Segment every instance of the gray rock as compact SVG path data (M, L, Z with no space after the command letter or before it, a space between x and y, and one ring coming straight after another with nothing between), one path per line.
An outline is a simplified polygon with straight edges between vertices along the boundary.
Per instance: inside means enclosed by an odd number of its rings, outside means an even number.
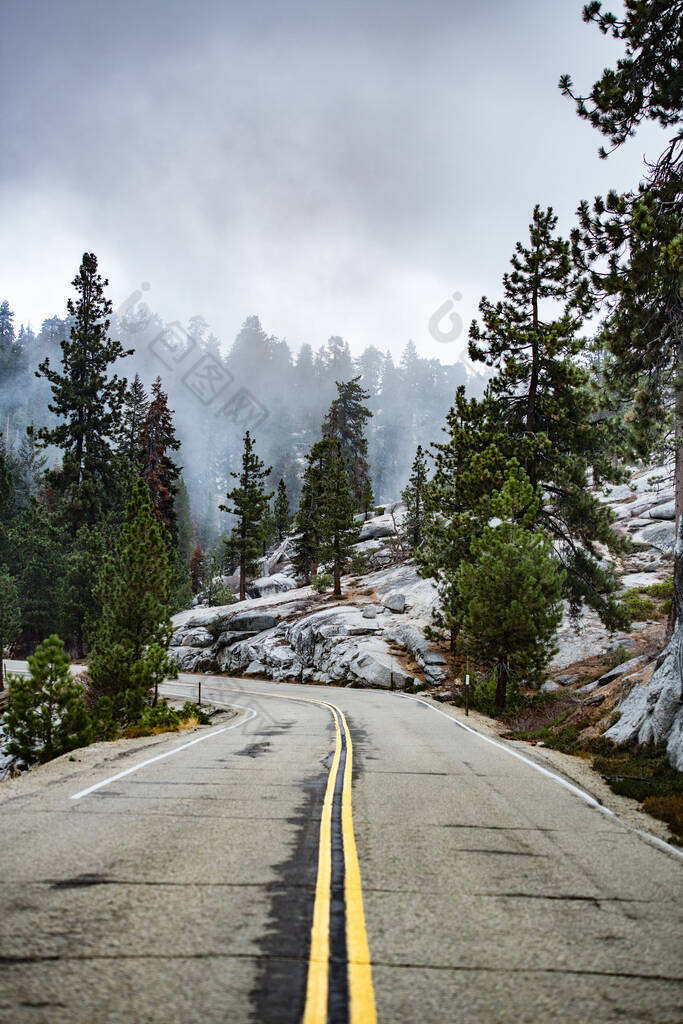
M398 591L392 591L384 599L383 604L385 608L395 613L403 613L405 610L405 594Z
M379 610L376 605L368 605L363 608L362 613L363 618L370 619L375 619Z
M650 510L649 515L650 518L656 520L675 520L675 501L672 500L656 506Z
M257 611L259 610L249 611L245 610L234 615L224 624L224 629L231 632L241 631L245 631L261 632L272 628L278 624L280 617L279 612Z
M640 656L622 663L614 668L605 673L595 681L597 686L602 687L623 676L646 663L648 659L646 656Z
M559 691L562 687L552 680L547 680L541 685L540 690L541 693L547 693Z
M201 648L206 648L211 646L214 642L214 638L205 628L198 628L185 634L182 640L182 646Z
M555 677L555 681L561 686L568 686L575 682L578 676L571 674L566 674Z
M586 698L582 702L584 706L597 706L603 703L605 699L606 695L601 693L596 693L591 695Z
M244 671L246 676L263 676L267 674L266 667L262 662L255 660L248 665Z
M265 597L295 589L296 589L296 582L288 576L281 573L272 575L253 580L247 589L247 593L250 598L258 598Z
M396 531L391 520L377 520L364 523L361 529L359 539L360 542L377 539L391 537L395 536Z
M645 528L635 535L634 539L650 545L665 554L670 554L673 552L675 540L675 528L673 522L661 521Z

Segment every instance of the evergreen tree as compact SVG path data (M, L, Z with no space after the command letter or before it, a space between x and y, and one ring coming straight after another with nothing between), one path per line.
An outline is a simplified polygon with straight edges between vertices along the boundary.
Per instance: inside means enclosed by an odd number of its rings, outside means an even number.
M4 659L8 649L17 640L21 627L21 615L16 586L6 565L0 565L0 690L4 689Z
M496 525L488 524L470 542L471 559L462 562L457 572L456 587L463 615L459 646L480 665L496 673L496 708L505 709L508 681L540 682L554 650L552 642L562 616L562 573L553 554L552 540L547 533L537 527L540 500L526 475L512 463L502 491L492 494L491 507Z
M146 482L140 478L135 486L117 544L112 555L106 557L98 581L97 592L102 602L102 614L95 632L89 662L89 673L96 695L111 698L117 718L126 713L126 707L139 709L139 702L149 699L145 662L147 650L155 644L167 649L172 632L169 610L172 580L172 566L167 544L160 525L154 512Z
M195 533L190 514L189 496L182 476L178 482L175 498L177 533L173 603L174 607L181 609L191 606L193 592L190 572L192 555L195 541Z
M361 494L360 505L360 510L363 514L366 520L369 518L370 514L374 507L374 494L370 478L368 477L365 481Z
M190 570L191 590L194 595L198 594L202 588L204 568L204 551L198 542L192 552L190 564Z
M171 412L168 408L167 395L163 392L161 378L157 377L152 386L152 398L143 422L140 435L142 475L148 485L155 513L160 522L169 532L170 537L175 541L177 532L174 501L176 485L181 470L173 461L168 452L180 450L181 444L176 437Z
M322 443L325 447L323 458L324 469L323 484L321 495L319 531L320 541L318 556L320 561L331 562L334 580L334 594L341 597L341 574L345 564L352 552L353 546L358 540L360 531L354 520L355 506L347 474L340 443L337 439L325 438Z
M364 486L369 476L369 469L367 461L368 444L365 436L366 422L372 417L372 413L363 403L370 398L370 394L361 387L359 376L347 382L336 381L338 394L331 406L323 425L323 433L339 441L346 470L356 503L360 508Z
M44 762L92 741L92 727L85 705L82 686L72 677L69 668L69 660L58 637L51 634L28 659L30 673L28 677L9 674L9 706L5 714L5 728L10 739L8 746L9 752L29 765L36 761Z
M324 441L318 441L311 449L306 458L306 468L304 473L298 509L294 521L295 534L293 543L292 562L297 572L309 582L313 575L317 572L321 539L320 518L321 514L322 492L324 484L324 456L326 448Z
M122 406L127 383L110 371L118 359L130 354L108 336L112 306L103 289L109 284L97 273L97 260L94 254L85 253L78 273L72 283L79 296L78 301L68 300L67 307L73 322L69 339L61 341L62 361L61 373L51 368L49 356L40 364L37 375L48 379L52 390L52 400L48 407L62 422L53 428L42 427L37 436L43 446L55 445L63 450L64 458L62 470L52 475L53 486L67 498L74 531L81 522L95 523L107 501L113 474L112 446L120 434Z
M423 545L426 521L425 496L427 485L427 466L426 457L421 445L418 445L408 484L402 493L402 499L406 507L406 515L404 527L411 550L416 551Z
M125 393L123 412L122 430L119 450L135 467L139 473L142 468L143 445L142 432L150 404L140 376L136 373L132 382Z
M277 538L280 544L289 531L292 519L288 495L284 479L281 478L279 481L273 509L273 513Z
M9 525L14 509L14 479L10 464L6 454L2 433L0 433L0 558L5 553L8 545L8 533Z
M16 503L19 508L25 508L32 497L39 495L48 461L46 456L42 454L36 436L35 428L31 424L26 430L16 457Z
M240 601L246 598L246 580L248 575L253 576L258 567L258 562L263 553L264 533L264 522L272 493L265 492L265 481L271 471L258 457L253 449L253 441L249 431L245 433L241 472L230 475L238 481L238 485L225 495L231 505L219 505L220 510L236 515L238 521L226 543L226 550L230 558L240 567Z
M35 643L55 632L62 630L65 612L67 568L67 554L70 548L70 537L62 520L33 498L27 507L21 510L11 524L7 557L17 587L22 614L22 639L29 644Z
M497 418L507 431L511 444L510 455L518 459L534 485L541 484L548 497L539 511L539 523L550 532L566 570L565 593L575 615L585 601L611 629L625 624L623 612L615 598L615 574L602 568L597 542L616 554L625 550L624 540L609 527L614 515L589 490L589 473L594 483L622 480L624 472L614 467L615 446L619 435L609 418L598 416L598 399L587 372L576 361L585 344L578 334L583 316L592 306L585 284L572 265L568 242L554 236L556 218L551 209L534 208L528 248L518 243L512 259L512 271L503 277L504 299L492 305L485 297L480 304L482 326L475 319L470 328L470 357L497 369L489 387Z
M97 590L97 582L106 552L106 542L104 532L98 527L84 524L78 529L73 542L65 553L64 569L63 607L60 623L68 648L77 659L85 655L88 641L101 615L102 597Z
M639 454L644 457L662 442L673 459L677 526L683 510L683 234L683 160L681 46L683 35L683 3L679 0L627 0L622 19L604 10L596 0L583 7L583 18L624 43L624 55L617 60L616 69L606 68L588 96L575 95L569 74L561 77L560 89L575 101L577 113L609 138L612 152L622 146L644 121L652 121L664 129L675 128L663 152L654 163L646 162L647 172L636 191L598 196L591 207L584 201L579 208L580 225L573 234L575 256L589 272L596 299L603 301L608 310L602 339L615 357L610 369L613 382L634 401L633 418ZM610 154L601 146L600 157Z

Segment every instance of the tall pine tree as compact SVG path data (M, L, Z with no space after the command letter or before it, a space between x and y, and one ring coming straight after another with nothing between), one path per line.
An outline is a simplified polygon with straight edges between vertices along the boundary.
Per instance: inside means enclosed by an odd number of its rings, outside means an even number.
M148 486L154 510L159 521L168 532L174 543L177 537L175 499L176 483L180 474L180 469L172 459L170 453L180 450L181 442L176 438L171 411L168 407L167 395L162 389L161 377L157 377L152 386L152 396L140 430L141 474Z
M69 299L67 303L68 312L73 321L69 338L61 342L62 362L61 371L51 368L49 356L40 365L36 375L46 378L52 388L52 400L48 407L62 422L52 428L41 428L37 436L43 446L54 445L63 451L62 470L52 473L52 484L65 500L68 514L74 532L82 522L93 523L100 519L103 507L108 507L113 481L113 446L120 435L122 410L127 382L111 372L114 364L128 354L120 343L108 337L112 305L103 292L108 283L99 273L95 254L84 253L80 269L72 284L78 294L76 301Z
M369 477L369 469L367 459L368 446L365 434L367 421L372 417L372 412L363 404L370 398L370 394L362 388L359 382L361 378L358 376L347 382L336 381L338 396L332 403L323 425L323 433L339 441L346 471L357 507L361 506L364 486Z
M320 561L331 562L334 581L333 593L337 596L341 596L341 575L345 565L352 552L354 544L358 542L360 531L354 520L355 505L345 466L340 442L332 437L322 441L325 448L323 459L324 471L320 507L320 521L319 525L320 541L318 556Z
M402 493L402 499L406 506L406 515L404 526L411 551L417 551L422 545L424 541L426 520L425 499L427 484L427 464L426 457L421 445L418 445L408 484Z
M230 560L240 568L240 600L245 600L247 576L252 576L257 570L259 559L263 556L264 533L264 523L272 493L265 492L265 482L271 471L256 455L251 435L248 430L245 435L241 471L230 475L238 481L238 486L227 493L226 498L231 504L220 504L220 509L236 516L237 522L226 545Z

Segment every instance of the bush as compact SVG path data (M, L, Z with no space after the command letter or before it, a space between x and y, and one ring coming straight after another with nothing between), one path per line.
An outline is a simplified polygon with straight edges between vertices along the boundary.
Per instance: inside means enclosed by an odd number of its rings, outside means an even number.
M334 579L332 575L328 573L323 573L313 576L311 583L312 588L319 593L323 593L334 585Z
M631 621L650 619L657 613L657 607L652 601L645 597L642 597L638 589L628 590L621 600L620 605L627 610Z
M223 606L238 602L238 598L234 593L229 584L218 584L211 592L208 602L210 606Z
M354 551L349 561L349 569L352 574L361 575L367 573L369 558L366 553Z
M643 802L644 810L654 816L666 822L679 841L683 840L683 795L670 795L668 796L647 796Z
M30 673L28 677L12 674L8 676L9 705L4 718L4 726L9 738L8 751L28 765L38 761L44 762L92 741L93 728L85 703L83 689L70 673L70 661L64 651L62 642L55 634L42 643L28 659Z

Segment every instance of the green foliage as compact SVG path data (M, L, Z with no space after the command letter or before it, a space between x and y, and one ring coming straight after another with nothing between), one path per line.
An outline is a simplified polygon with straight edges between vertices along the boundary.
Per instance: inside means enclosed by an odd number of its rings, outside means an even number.
M166 731L178 731L183 724L195 719L198 724L208 724L210 720L209 716L197 705L187 700L180 710L163 702L150 706L145 707L140 716L135 723L127 728L126 735L130 737L144 736Z
M48 408L61 420L55 428L41 428L36 435L42 446L56 445L65 454L62 468L49 474L51 485L62 498L73 530L83 523L93 524L100 518L103 509L109 507L114 479L113 445L120 436L122 409L127 383L111 372L117 360L127 355L119 342L108 338L112 303L103 294L108 282L97 273L97 257L93 254L84 253L79 271L72 283L79 296L75 302L69 298L67 305L73 323L69 339L61 340L62 362L61 372L53 369L48 358L41 362L38 373L51 384L52 400Z
M238 599L229 584L217 583L212 588L208 600L209 606L223 606L237 603Z
M458 646L481 666L496 671L496 708L505 708L508 681L538 682L544 675L545 669L554 651L552 642L562 614L561 601L563 574L553 554L552 542L545 532L534 528L540 505L540 498L521 469L512 465L507 479L501 491L492 495L491 508L497 525L487 524L470 543L471 561L461 563L456 575L456 590L462 613L462 627Z
M338 394L331 406L323 425L323 434L339 442L342 458L356 506L362 509L365 495L369 496L366 486L369 482L369 469L367 461L368 443L365 435L366 423L373 415L364 403L370 398L370 393L364 390L359 382L361 378L358 376L347 382L336 381Z
M346 471L340 442L333 438L325 438L321 444L325 446L324 455L324 474L320 500L319 543L318 556L321 561L332 563L335 595L341 596L341 573L358 539L360 531L355 522L354 513L355 505Z
M245 433L241 472L231 474L238 482L238 486L232 489L226 496L231 505L220 505L219 509L237 516L237 523L225 545L228 558L240 567L240 601L246 598L246 582L248 574L253 576L257 569L259 559L263 556L264 538L264 523L269 510L269 503L272 493L265 492L265 481L271 471L258 457L253 449L253 441L249 431Z
M359 575L366 574L369 570L369 557L367 553L355 550L354 550L351 555L349 562L349 570L352 574Z
M280 478L278 486L273 508L273 515L275 528L277 539L281 542L288 533L292 522L292 517L288 495L284 479Z
M408 484L402 493L402 498L407 510L404 526L409 546L413 552L418 550L423 545L425 537L426 519L425 497L427 486L427 468L426 457L421 445L418 445Z
M311 585L314 590L319 593L323 593L334 586L334 578L332 574L328 573L323 573L314 575L311 581Z
M656 605L651 601L641 596L637 590L632 589L626 592L621 601L621 605L628 613L630 621L652 619L656 613L657 609Z
M12 523L9 536L10 565L18 591L19 602L22 609L22 639L29 643L38 642L44 637L63 630L67 592L67 579L71 574L67 561L70 548L70 538L65 526L43 505L32 499L27 507L21 510Z
M127 507L125 520L113 554L106 557L98 580L97 593L102 603L102 613L94 638L89 663L89 672L95 693L112 698L115 715L123 713L127 691L139 691L147 701L154 678L154 667L146 658L146 650L156 645L166 650L171 634L169 607L172 572L167 544L153 510L147 484L139 478Z
M168 407L167 395L162 389L161 377L157 377L152 386L152 395L140 430L140 474L148 485L155 514L162 526L167 530L172 543L176 546L178 538L175 496L180 470L169 454L179 450L181 445L175 434L171 411Z
M21 613L16 586L6 565L0 565L0 690L4 688L4 659L8 648L17 640L21 627Z
M69 670L69 660L58 637L53 635L43 642L28 660L30 675L26 677L10 674L8 680L10 701L4 720L5 728L10 739L8 746L9 752L27 764L51 759L77 747L87 745L92 739L92 726L84 701L82 687L72 676Z

